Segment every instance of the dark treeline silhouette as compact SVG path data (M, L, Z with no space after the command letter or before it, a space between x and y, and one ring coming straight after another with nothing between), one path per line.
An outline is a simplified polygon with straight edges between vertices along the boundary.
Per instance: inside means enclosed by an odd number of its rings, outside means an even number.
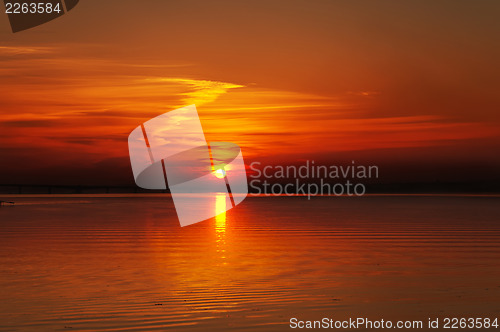
M365 184L366 190L366 194L467 194L500 194L500 180L491 180L493 181L470 182L442 182L438 181L426 183L419 182L411 183L369 183ZM149 190L140 188L136 186L107 186L87 185L49 185L9 184L4 185L0 185L0 194L8 195L11 194L99 194L154 193L169 193L169 189L165 190ZM250 187L249 193L258 193L259 191ZM262 194L265 191L261 190Z

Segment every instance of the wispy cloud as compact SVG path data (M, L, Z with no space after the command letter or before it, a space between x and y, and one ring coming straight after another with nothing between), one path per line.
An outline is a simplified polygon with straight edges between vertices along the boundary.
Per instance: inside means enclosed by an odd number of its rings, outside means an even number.
M93 155L96 160L127 156L126 137L137 124L172 109L190 104L198 106L208 141L231 141L243 146L248 156L363 150L438 145L449 141L499 136L498 126L480 122L463 121L434 115L416 115L386 116L374 114L373 109L383 94L376 91L364 90L325 95L270 88L247 83L221 81L214 79L199 79L192 75L178 75L178 66L131 63L91 57L74 57L66 55L67 50L45 47L0 47L0 54L37 54L37 58L23 57L11 57L0 66L0 144L14 148L67 149L69 154L76 151Z
M50 47L30 46L0 46L0 55L22 55L43 54L47 54L52 53L56 50L55 49L54 47Z
M229 89L242 88L244 87L244 85L208 80L202 80L183 78L174 78L158 77L156 78L147 78L143 80L146 83L169 84L179 85L187 87L189 91L180 94L185 97L182 100L186 105L193 104L201 105L213 102L221 95L227 93Z

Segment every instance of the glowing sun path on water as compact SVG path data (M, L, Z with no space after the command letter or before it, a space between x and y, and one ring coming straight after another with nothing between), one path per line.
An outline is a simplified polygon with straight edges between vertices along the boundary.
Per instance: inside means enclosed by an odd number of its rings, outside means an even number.
M225 242L226 220L226 193L217 193L215 197L215 215L216 213L215 222L216 239L217 245L217 250L220 254L222 259L225 259Z

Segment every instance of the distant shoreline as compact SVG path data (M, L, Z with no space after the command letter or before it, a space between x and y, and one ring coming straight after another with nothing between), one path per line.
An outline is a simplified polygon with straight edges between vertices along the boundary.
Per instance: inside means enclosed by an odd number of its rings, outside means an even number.
M110 193L108 194L0 194L0 198L116 198L139 197L170 197L171 193ZM361 196L352 196L344 195L340 196L330 195L321 195L311 196L311 198L318 197L352 198L375 197L479 197L500 198L500 194L492 193L442 193L374 193ZM261 198L266 197L276 197L307 198L307 195L300 194L294 195L275 195L255 194L249 193L246 197L257 197ZM193 195L197 196L201 194L194 194L186 193L186 195ZM242 195L240 194L234 193L233 195Z

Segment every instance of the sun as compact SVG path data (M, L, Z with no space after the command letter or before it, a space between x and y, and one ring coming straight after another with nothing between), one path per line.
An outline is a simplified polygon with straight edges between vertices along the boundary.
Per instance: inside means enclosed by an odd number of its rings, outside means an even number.
M217 169L214 173L214 175L218 178L222 179L223 178L227 175L226 174L225 170L221 168L222 169Z

